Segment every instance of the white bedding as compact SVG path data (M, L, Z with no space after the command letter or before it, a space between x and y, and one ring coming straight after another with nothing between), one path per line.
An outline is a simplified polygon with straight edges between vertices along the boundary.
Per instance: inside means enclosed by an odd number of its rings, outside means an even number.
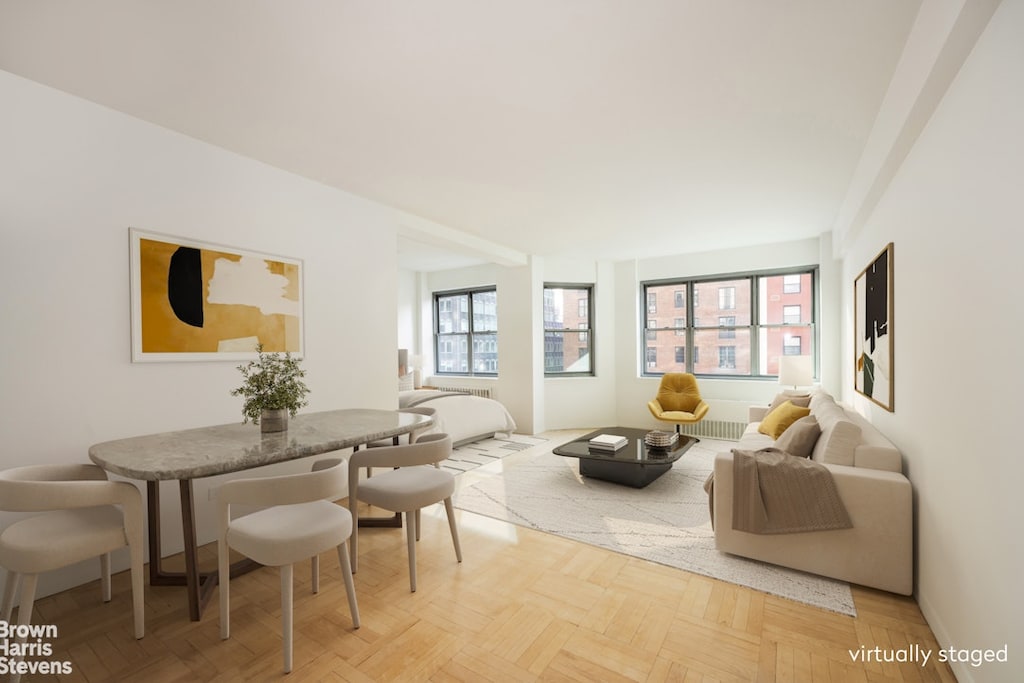
M417 406L436 408L435 425L430 431L447 433L451 436L455 445L459 445L491 437L497 432L513 433L516 428L516 423L505 407L496 400L471 395L433 390L399 391L399 409Z

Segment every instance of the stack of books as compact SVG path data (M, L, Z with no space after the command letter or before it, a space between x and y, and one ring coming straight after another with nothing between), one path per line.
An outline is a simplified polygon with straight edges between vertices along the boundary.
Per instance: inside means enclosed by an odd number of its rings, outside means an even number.
M599 434L589 440L589 447L593 449L612 451L617 450L625 446L628 442L627 438L623 436L608 434Z
M649 446L657 448L667 448L674 444L678 439L679 435L675 432L671 432L655 430L646 434L645 439L645 443Z

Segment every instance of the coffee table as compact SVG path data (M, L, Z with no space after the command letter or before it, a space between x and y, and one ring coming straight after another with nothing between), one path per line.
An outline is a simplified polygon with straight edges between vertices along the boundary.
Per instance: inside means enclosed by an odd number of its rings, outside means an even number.
M578 458L580 463L580 473L585 476L642 489L669 470L672 466L690 447L699 442L697 438L680 434L678 440L667 448L651 447L645 444L644 437L650 430L616 427L604 427L553 449L553 453L561 456ZM601 450L589 447L589 440L599 434L612 434L627 437L627 444L616 451Z

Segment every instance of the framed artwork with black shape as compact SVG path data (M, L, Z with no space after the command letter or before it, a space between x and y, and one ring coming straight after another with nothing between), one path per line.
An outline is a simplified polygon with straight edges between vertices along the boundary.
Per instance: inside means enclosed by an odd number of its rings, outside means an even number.
M248 360L256 357L255 346L261 344L265 352L288 352L302 358L304 350L302 260L139 230L129 229L130 243L132 358L134 362L157 361Z
M854 280L855 364L855 390L890 412L894 412L894 330L893 243L889 243Z

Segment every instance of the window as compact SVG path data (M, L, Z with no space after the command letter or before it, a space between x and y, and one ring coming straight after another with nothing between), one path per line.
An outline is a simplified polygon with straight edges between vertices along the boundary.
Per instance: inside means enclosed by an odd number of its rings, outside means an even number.
M593 375L593 317L592 312L593 286L588 284L546 284L543 291L544 357L545 376Z
M734 327L736 323L736 316L719 316L719 339L736 339L736 333Z
M647 301L648 309L648 313L657 313L657 301L656 297L648 297L648 303Z
M686 304L685 299L685 289L679 289L674 292L674 307L679 308L685 308Z
M783 341L783 355L802 355L802 337L794 335L787 335Z
M678 371L710 376L767 377L777 376L779 358L784 355L815 355L816 333L816 266L803 269L748 273L642 283L641 300L650 307L673 305L680 298L689 304L685 309L675 308L671 319L648 317L641 333L645 349L644 375L655 375Z
M724 310L731 310L736 308L736 288L732 286L718 288L719 305L719 309Z
M498 371L497 348L497 299L496 288L489 288L438 293L434 295L435 322L434 326L435 348L435 366L437 374L486 375L496 375Z

